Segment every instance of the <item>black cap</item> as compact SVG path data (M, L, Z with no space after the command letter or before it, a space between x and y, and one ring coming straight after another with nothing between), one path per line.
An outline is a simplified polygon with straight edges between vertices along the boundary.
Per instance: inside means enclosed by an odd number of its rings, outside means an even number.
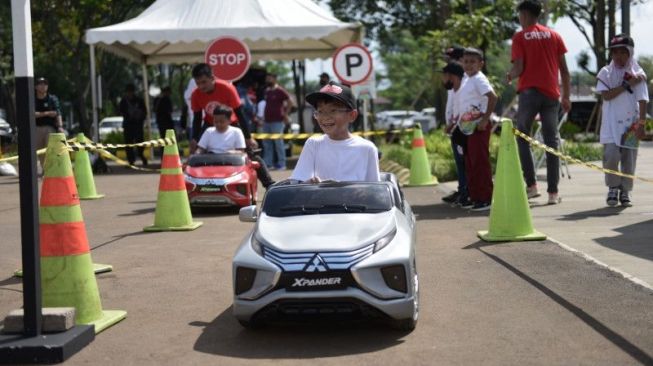
M634 49L634 41L629 35L625 34L620 34L615 36L611 39L609 44L609 48L628 47L633 47Z
M457 76L461 78L464 76L464 71L461 65L460 64L451 62L446 65L442 70L443 73L446 73L451 74Z
M457 46L453 46L451 47L446 49L445 51L445 55L449 57L450 59L455 60L459 60L463 55L465 49L463 47Z
M321 78L325 77L323 78L329 78L330 80L330 75L328 73L324 72L320 74L319 77Z
M310 93L306 97L306 101L316 108L317 104L320 100L326 100L331 99L339 101L343 103L351 109L356 109L356 100L352 93L350 87L339 84L331 80L328 84L321 88L319 92Z
M37 78L35 83L36 85L41 84L43 84L48 85L48 81L47 79L43 77L38 77L40 78Z

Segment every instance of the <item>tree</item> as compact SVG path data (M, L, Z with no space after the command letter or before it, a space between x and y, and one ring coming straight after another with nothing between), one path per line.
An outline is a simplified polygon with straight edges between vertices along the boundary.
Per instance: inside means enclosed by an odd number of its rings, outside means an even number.
M90 91L88 45L83 41L86 29L112 24L135 16L152 3L154 0L42 0L38 2L32 2L32 17L34 64L35 75L48 77L50 84L50 88L63 102L70 101L76 117L79 121L83 131L89 132L89 112L88 108ZM104 70L105 81L111 88L114 81L120 80L120 89L127 79L134 76L133 67L125 61L99 53L98 69ZM13 44L11 37L10 2L0 2L0 55L11 55ZM8 57L0 56L0 76L9 90L13 90L13 62L2 62Z
M360 22L365 26L367 38L377 40L383 48L396 46L397 39L396 35L406 31L414 37L419 37L434 29L441 29L451 12L451 2L447 0L388 0L384 1L370 0L330 0L329 4L336 17L344 21L353 22Z

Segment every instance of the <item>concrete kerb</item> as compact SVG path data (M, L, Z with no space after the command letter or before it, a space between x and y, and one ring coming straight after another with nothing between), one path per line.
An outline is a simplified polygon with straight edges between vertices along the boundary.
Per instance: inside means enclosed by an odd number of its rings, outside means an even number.
M632 282L649 290L653 291L653 286L642 280L630 274L615 267L609 265L583 252L573 248L561 242L550 236L546 238L560 247L577 255L590 262L606 269L621 276L622 277Z
M408 184L410 176L410 170L397 163L393 161L388 159L383 158L379 160L380 169L381 171L388 172L395 174L397 178L400 185L404 186Z

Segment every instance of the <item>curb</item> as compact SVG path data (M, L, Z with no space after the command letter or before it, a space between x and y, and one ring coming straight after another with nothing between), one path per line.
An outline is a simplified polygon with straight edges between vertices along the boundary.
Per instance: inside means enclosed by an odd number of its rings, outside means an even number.
M606 269L611 272L615 273L619 275L625 279L645 288L649 290L653 291L653 285L650 284L626 272L615 267L613 267L583 252L569 246L557 240L550 236L546 238L563 249L573 253L581 257L587 261L594 264Z
M409 182L410 174L410 170L397 163L393 161L388 159L382 158L379 162L379 166L381 171L388 172L395 174L397 178L400 185L403 186L407 185Z

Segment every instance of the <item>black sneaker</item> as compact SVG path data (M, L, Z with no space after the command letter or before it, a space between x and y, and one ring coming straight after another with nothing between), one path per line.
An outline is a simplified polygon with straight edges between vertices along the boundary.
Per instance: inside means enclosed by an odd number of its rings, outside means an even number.
M442 197L442 201L446 202L447 203L455 203L458 199L460 195L461 194L457 191L453 191L452 193L446 196Z
M628 191L624 191L622 190L619 195L619 201L622 207L632 207L632 204L629 193Z
M606 202L608 206L613 207L617 206L619 197L619 192L618 188L609 188L608 194L607 195Z
M458 200L460 201L455 205L465 209L468 209L474 206L474 202L473 202L468 198L464 199Z
M491 208L491 204L488 202L477 202L469 209L472 211L483 211L490 210Z

